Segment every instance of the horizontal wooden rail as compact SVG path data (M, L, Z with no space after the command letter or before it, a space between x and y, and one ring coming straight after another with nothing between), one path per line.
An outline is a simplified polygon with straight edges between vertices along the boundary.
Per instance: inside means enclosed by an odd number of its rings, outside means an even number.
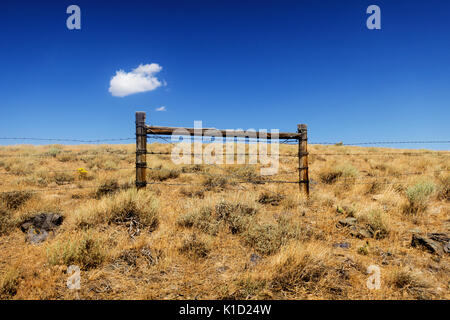
M172 127L150 126L146 126L147 130L147 134L166 135L172 135L174 131L179 130L183 130L187 132L186 136L187 135L194 136L215 136L220 134L223 137L248 137L253 138L272 139L272 134L269 132L263 134L257 131L249 133L245 131L229 130L222 130L214 128L196 128ZM303 134L299 133L291 133L281 132L277 134L279 135L274 135L274 139L295 139L300 140Z

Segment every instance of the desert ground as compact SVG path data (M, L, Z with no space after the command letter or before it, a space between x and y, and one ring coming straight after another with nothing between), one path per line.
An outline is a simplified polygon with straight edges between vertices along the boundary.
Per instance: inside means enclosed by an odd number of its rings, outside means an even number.
M174 165L168 154L172 147L163 143L148 144L148 150L161 153L147 156L149 185L143 190L135 190L135 145L51 145L41 146L21 145L0 147L0 299L450 299L450 261L448 252L450 231L450 153L446 151L414 150L333 145L309 145L309 170L311 190L309 199L300 193L298 184L270 183L266 181L298 181L297 145L280 145L280 169L276 175L259 177L259 165ZM80 289L69 289L67 285L71 264L80 267ZM379 267L379 289L366 284L373 278L369 266ZM48 219L46 226L36 224L36 217Z

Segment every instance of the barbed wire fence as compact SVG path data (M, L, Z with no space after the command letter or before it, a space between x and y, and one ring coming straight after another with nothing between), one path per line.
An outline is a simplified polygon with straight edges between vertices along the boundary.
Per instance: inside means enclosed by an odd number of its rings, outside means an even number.
M211 163L210 165L222 171L219 175L205 171L191 172L182 172L182 174L188 174L208 176L214 178L225 178L230 179L242 189L248 190L243 184L253 184L266 191L276 193L272 190L265 188L264 184L299 184L304 183L300 177L298 181L273 179L262 176L255 178L247 179L239 174L227 171L224 167ZM335 156L359 156L394 157L398 156L417 157L428 155L445 158L450 156L450 151L430 151L404 151L394 152L390 151L362 152L307 152L303 155L315 157L324 156L330 157ZM81 157L96 157L106 154L129 156L136 155L138 161L138 156L172 155L172 152L147 150L146 142L147 138L156 140L173 147L175 143L163 135L152 132L151 127L146 126L141 134L145 136L145 151L137 147L136 153L119 150L105 150L91 154L86 153L75 155ZM396 184L400 181L379 181L378 179L394 178L410 176L418 176L428 174L436 174L450 171L447 164L444 169L431 171L399 172L382 175L370 175L348 179L339 179L332 184L373 184L375 180L380 184ZM25 137L0 137L4 141L30 141L73 142L83 144L101 144L111 142L137 141L139 137L137 132L137 137L106 139L43 138ZM322 142L308 142L308 144L317 145L356 146L383 145L432 144L449 144L450 140L443 140L417 141L411 140L409 141L378 141L347 143L326 141ZM7 191L20 191L41 192L62 191L82 189L98 189L102 185L74 185L29 189L15 189ZM169 169L147 166L146 161L140 164L136 160L136 167L122 167L110 169L98 168L94 171L122 171L143 169L153 171L163 171ZM0 154L0 161L4 158L53 158L57 156L48 153L34 154ZM185 182L187 183L152 181L145 181L145 185L186 186L205 186L202 183ZM299 143L299 138L278 139L279 144L295 145ZM49 173L76 173L79 169L68 169L66 170L45 170ZM297 174L303 169L301 165L294 171L275 173L279 176ZM287 153L278 155L279 158L299 158L301 151L294 154ZM232 152L232 156L259 156L259 154L247 152L241 153ZM0 181L2 176L17 175L17 173L9 172L0 172ZM268 141L257 137L253 142ZM189 156L202 156L203 154L190 153ZM244 144L252 139L244 139ZM144 186L137 183L137 188ZM229 153L221 153L225 157ZM9 185L13 188L18 185Z

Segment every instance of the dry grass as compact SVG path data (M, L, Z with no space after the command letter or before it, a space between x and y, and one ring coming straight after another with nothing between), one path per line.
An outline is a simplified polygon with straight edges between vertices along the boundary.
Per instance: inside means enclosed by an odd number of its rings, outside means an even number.
M450 232L449 173L449 154L397 155L383 155L382 152L403 152L408 150L315 145L310 147L311 198L305 200L295 184L265 184L264 180L296 180L297 157L281 157L279 174L268 177L259 177L260 165L173 165L168 155L148 155L147 163L156 170L148 170L148 180L154 183L138 193L134 188L135 145L73 146L56 145L35 147L23 146L0 147L0 168L0 299L73 299L77 295L66 287L68 265L78 265L81 269L81 288L77 294L83 299L450 299L450 263L448 253L440 256L410 246L412 233ZM58 213L65 217L63 224L45 241L37 245L27 243L19 224L32 216L41 212ZM367 289L367 268L372 264L381 268L381 289ZM365 229L371 236L361 239L351 227L338 227L338 220L354 217L357 228ZM156 152L168 152L171 147L165 144L152 144L149 148ZM281 154L296 155L296 146L280 145ZM362 153L354 156L317 156L313 153ZM420 175L402 175L406 172L424 172Z

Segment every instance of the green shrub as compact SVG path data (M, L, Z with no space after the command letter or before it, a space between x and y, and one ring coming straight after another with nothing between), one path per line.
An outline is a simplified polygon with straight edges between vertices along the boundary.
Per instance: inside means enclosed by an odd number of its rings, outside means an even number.
M429 199L431 195L435 192L436 188L435 184L431 182L427 181L422 181L412 186L408 187L406 191L406 195L408 203L404 208L404 212L410 214L416 214L425 211L427 208Z
M386 214L380 210L371 210L367 212L358 215L358 221L366 225L369 230L374 236L374 238L378 239L382 239L388 235L390 231L389 226L387 220Z
M84 269L91 269L100 266L105 259L106 255L103 242L97 237L92 236L90 233L84 233L79 236L63 241L58 241L47 249L47 257L50 265L77 265Z

